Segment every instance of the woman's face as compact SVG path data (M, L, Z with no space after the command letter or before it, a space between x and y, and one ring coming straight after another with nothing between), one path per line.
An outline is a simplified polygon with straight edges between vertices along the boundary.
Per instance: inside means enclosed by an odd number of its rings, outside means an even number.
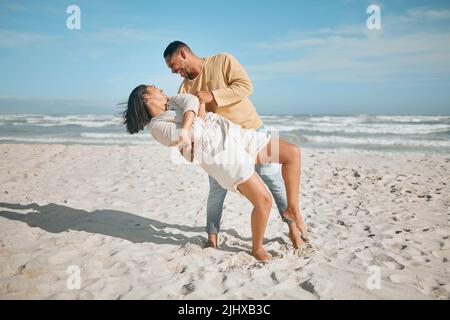
M143 99L146 103L157 107L164 108L168 102L169 98L170 97L166 96L162 90L152 85L148 85L146 89L146 91L142 96Z

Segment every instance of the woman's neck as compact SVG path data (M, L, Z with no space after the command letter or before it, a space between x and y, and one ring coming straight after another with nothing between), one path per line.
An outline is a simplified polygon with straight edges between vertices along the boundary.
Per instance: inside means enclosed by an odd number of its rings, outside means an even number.
M155 117L164 112L168 110L167 109L168 103L166 105L162 106L151 106L148 110L153 119L154 116Z

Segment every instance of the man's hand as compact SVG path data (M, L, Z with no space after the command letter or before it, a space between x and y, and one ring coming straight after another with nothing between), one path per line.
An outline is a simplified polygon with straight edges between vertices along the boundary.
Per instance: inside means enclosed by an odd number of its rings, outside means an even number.
M209 91L197 91L196 95L200 102L200 104L212 103L213 102L216 104L213 94Z

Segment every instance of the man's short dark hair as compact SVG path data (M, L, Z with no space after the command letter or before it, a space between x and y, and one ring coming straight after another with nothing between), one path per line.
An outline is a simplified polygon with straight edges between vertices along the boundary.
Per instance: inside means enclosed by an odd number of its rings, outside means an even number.
M180 41L174 41L168 45L164 52L164 58L172 56L175 53L180 49L182 48L186 48L190 51L192 50L184 43Z

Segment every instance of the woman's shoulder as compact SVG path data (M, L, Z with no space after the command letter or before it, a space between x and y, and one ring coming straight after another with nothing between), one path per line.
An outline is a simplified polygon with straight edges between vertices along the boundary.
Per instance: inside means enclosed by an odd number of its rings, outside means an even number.
M176 110L169 110L163 112L154 117L153 116L147 126L150 127L156 123L161 121L172 122L175 120L176 114Z
M189 107L193 105L196 106L200 103L197 97L189 93L182 93L174 96L170 98L169 103L169 107L171 106L173 107L174 105L183 109L187 106Z
M197 99L198 101L198 98L192 94L188 93L179 93L181 94L177 94L171 97L170 100L174 100L176 101L180 99Z

